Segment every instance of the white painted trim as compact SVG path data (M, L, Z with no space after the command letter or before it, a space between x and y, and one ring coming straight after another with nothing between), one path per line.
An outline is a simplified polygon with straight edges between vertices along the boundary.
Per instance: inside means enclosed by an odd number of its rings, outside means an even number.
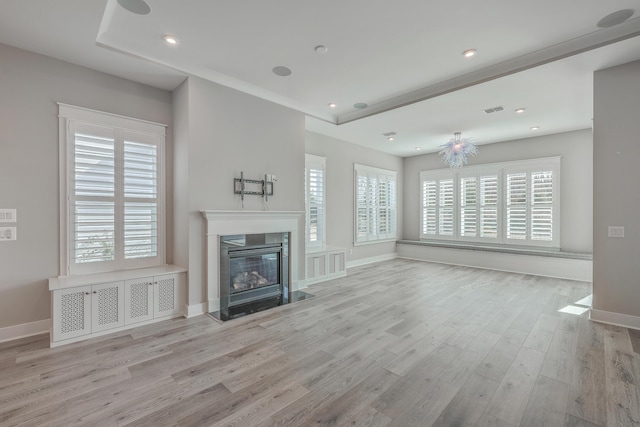
M207 301L209 302L205 302L205 308L208 304L208 311L209 313L213 312L220 311L220 298L216 297L212 297Z
M40 334L46 333L50 333L51 323L51 318L43 320L0 328L0 343Z
M165 264L166 258L166 219L166 155L166 129L167 125L71 105L58 102L59 110L59 192L60 232L59 274L64 276L90 274L117 269L133 269ZM74 167L73 150L76 129L83 126L109 128L113 131L114 153L116 175L122 173L122 164L121 151L128 133L134 132L144 138L144 142L155 146L157 150L157 196L155 200L157 211L157 256L131 259L123 259L123 250L120 244L115 246L116 256L115 260L92 263L73 263L72 244L73 224L71 223L72 207L77 196L71 187L73 180ZM123 219L116 214L114 221L116 235L122 235ZM123 202L120 190L116 191L116 205Z
M398 253L389 253L391 254L386 254L378 256L372 257L353 260L347 261L346 265L346 269L355 267L383 261L390 260L398 258Z
M129 117L121 115L58 102L59 110L59 116L70 120L74 120L92 123L100 123L129 130L134 130L164 136L166 135L167 124L159 123L146 120Z
M291 286L290 287L292 292L307 288L308 284L306 280L293 280L290 282Z
M397 244L398 258L418 260L447 264L502 271L589 282L593 281L593 264L591 260L584 260L516 254L469 250L431 246L407 245Z
M193 304L191 305L185 304L184 313L185 313L184 317L189 318L193 317L207 313L207 304L208 303L204 302L203 303Z
M158 276L172 274L186 273L186 269L176 265L162 265L162 266L142 268L136 269L99 273L71 276L62 276L49 278L49 290L52 291L62 289L110 282L127 280L153 276Z
M599 310L595 309L591 309L589 317L592 321L618 326L634 329L640 330L640 317L606 311Z
M319 283L325 282L340 278L346 277L347 275L346 271L343 271L329 275L324 275L319 277L315 279L307 279L306 283L308 284L306 285L313 285Z

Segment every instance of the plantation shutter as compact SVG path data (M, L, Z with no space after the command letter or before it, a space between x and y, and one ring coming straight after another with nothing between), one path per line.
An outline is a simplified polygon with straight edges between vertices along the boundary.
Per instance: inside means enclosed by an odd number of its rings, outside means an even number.
M397 208L396 204L397 196L396 191L397 173L395 172L362 165L354 164L355 188L355 243L362 243L370 241L388 240L397 238Z
M541 172L531 172L531 240L551 241L553 234L553 171L543 171Z
M368 230L367 236L367 240L375 240L376 235L378 228L378 224L379 220L378 215L379 202L378 191L378 177L373 174L369 176L367 184L368 201L367 208L368 222L367 226Z
M454 195L454 179L444 179L439 181L438 214L438 235L453 236L454 234L454 204L455 200Z
M506 178L507 184L506 188L507 210L507 239L518 240L527 240L527 173L508 173Z
M366 241L368 236L369 224L368 225L369 217L369 210L368 206L369 202L367 191L369 181L367 176L359 175L357 176L356 213L356 241Z
M67 105L59 103L60 119L60 157L63 168L61 192L61 273L67 275L86 274L163 265L165 261L164 252L164 125Z
M473 177L464 177L460 179L460 237L477 237L477 219L478 221L477 204L478 193L477 184L477 179L474 175Z
M480 178L480 237L485 238L498 239L498 199L499 189L498 184L499 182L498 175L482 175Z
M543 158L466 167L462 169L441 169L420 172L421 196L421 238L511 245L559 248L559 197L560 157Z
M434 236L437 232L437 182L434 180L424 180L422 187L422 234L428 236Z
M306 154L306 186L305 184L306 195L305 199L306 203L306 241L308 247L317 247L324 246L325 242L325 169L326 159L322 157Z
M378 210L377 215L378 221L377 234L380 239L388 239L395 238L396 234L396 184L395 179L391 179L387 176L381 175L378 179Z
M115 259L115 196L116 186L115 163L115 141L113 129L89 125L78 125L75 130L72 153L72 164L70 204L70 227L73 231L71 238L71 262L75 264L96 263L113 263Z
M125 136L124 143L124 163L123 167L124 185L124 238L123 247L125 259L152 257L158 256L158 155L156 143L145 142L145 136L130 133Z

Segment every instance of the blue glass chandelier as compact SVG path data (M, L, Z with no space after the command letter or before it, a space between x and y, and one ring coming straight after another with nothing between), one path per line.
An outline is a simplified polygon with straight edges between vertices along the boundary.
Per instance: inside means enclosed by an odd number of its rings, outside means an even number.
M456 132L451 140L445 144L441 145L442 150L439 152L444 162L452 168L458 168L467 164L467 156L475 156L478 152L477 146L469 141L471 140L465 138L461 138L461 132Z

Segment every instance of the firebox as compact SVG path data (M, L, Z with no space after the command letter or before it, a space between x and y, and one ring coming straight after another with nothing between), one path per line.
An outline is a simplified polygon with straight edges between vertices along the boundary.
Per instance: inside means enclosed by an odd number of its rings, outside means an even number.
M287 298L289 291L289 250L288 233L265 233L263 234L251 234L220 236L220 320L226 320L245 314L283 304Z

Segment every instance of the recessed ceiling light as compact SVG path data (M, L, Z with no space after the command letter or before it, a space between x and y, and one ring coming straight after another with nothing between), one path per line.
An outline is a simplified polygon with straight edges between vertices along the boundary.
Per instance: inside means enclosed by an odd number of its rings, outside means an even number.
M417 151L420 151L421 149L421 147L415 147L416 152Z
M624 10L619 10L608 15L604 17L597 23L597 27L602 28L609 28L620 24L624 22L630 18L634 13L634 9L622 9Z
M323 45L319 45L314 48L314 49L316 53L321 54L326 54L328 50L329 49L325 46Z
M353 106L354 108L359 109L363 109L368 107L369 106L365 103L355 103Z
M149 5L143 0L118 0L118 4L125 9L135 14L141 15L145 15L149 14L151 10Z
M336 108L337 104L333 103L329 103L328 106L331 108Z
M534 126L530 128L532 131L536 131L540 129L540 127L538 126Z
M463 56L466 58L470 58L474 56L476 54L476 50L474 49L468 49L463 52Z
M292 70L287 67L283 66L277 66L272 69L273 73L279 76L284 77L288 76L292 74Z
M386 138L390 141L392 141L396 139L392 136L390 136Z
M163 38L166 43L170 45L174 46L178 44L178 41L176 37L171 35L164 35Z
M524 113L525 112L525 108L519 108L515 110L514 109L515 113L520 114Z

